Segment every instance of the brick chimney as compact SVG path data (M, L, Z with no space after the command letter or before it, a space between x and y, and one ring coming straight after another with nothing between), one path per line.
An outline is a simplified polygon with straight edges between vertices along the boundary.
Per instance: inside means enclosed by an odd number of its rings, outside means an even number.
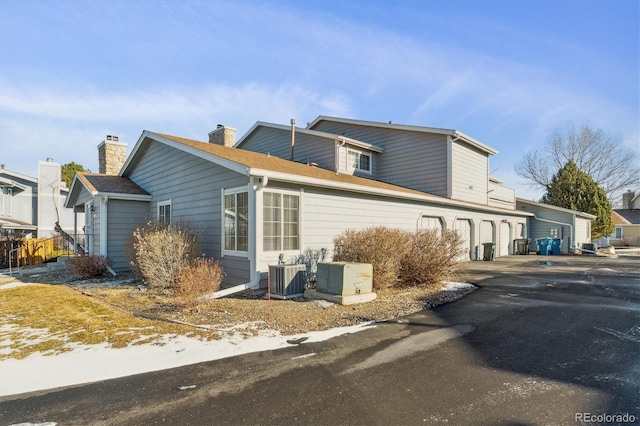
M111 135L107 135L104 141L98 145L99 165L99 174L118 175L123 166L126 161L126 152L127 144L118 141L118 136Z
M216 130L209 132L209 143L216 144L228 147L232 147L235 143L236 133L236 129L222 125L223 124L218 124Z
M622 208L625 209L632 209L632 200L634 199L635 195L634 191L628 190L627 192L622 195Z

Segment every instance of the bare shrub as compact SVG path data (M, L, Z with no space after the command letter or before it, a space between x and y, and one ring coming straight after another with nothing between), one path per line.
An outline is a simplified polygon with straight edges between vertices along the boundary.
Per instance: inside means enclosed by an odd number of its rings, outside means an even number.
M195 306L200 297L217 291L220 287L224 275L223 270L219 262L208 258L200 257L192 260L184 266L177 277L174 287L174 294L178 299L179 303L185 306Z
M403 285L436 286L441 282L451 276L459 263L455 260L462 254L463 248L461 237L456 231L448 230L439 231L433 230L421 230L410 235L411 249L406 253L401 262L400 275Z
M110 258L100 255L86 255L88 256L74 257L69 259L68 264L70 272L88 278L99 277L107 275L109 266L110 268L113 263Z
M182 221L170 225L157 222L149 222L145 225L135 229L132 236L133 251L135 255L135 260L131 266L138 270L144 282L150 287L164 289L173 287L181 270L197 255L197 236L189 221Z
M334 252L333 261L338 261L365 263L371 263L373 267L373 291L395 286L399 283L400 266L403 258L409 250L410 246L409 233L398 229L393 229L382 226L370 227L360 231L348 230L334 238Z

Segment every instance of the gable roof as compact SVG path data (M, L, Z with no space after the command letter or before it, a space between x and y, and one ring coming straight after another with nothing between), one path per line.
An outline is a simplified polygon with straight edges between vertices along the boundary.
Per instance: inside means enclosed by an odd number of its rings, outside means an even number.
M585 212L581 212L565 208L555 206L548 204L537 202L532 201L519 198L516 198L516 205L519 203L523 203L533 205L538 207L557 211L570 214L575 214L584 218L590 219L592 220L596 219L596 216Z
M326 132L296 127L295 131L297 135L299 133L326 139L332 141L338 140L342 142L343 141L350 145L380 153L384 152L384 149L375 145L340 135L337 135ZM290 126L258 121L238 140L234 147L240 148L243 143L258 129L262 127L283 130L288 132L292 131Z
M144 131L132 151L121 171L121 176L125 177L130 174L147 146L154 141L173 147L247 176L260 177L265 177L283 182L302 184L341 190L355 191L383 196L388 196L459 207L476 209L520 216L532 216L527 212L489 207L484 205L454 200L372 179L341 173L256 152L235 148L159 133Z
M325 116L320 115L313 122L308 125L308 128L311 129L323 121L371 127L397 130L436 134L447 135L460 140L490 155L496 155L498 151L463 133L453 129L448 129L429 127L411 125L397 124L390 122L386 123L335 117Z
M70 202L77 197L82 186L93 196L107 196L118 199L129 199L150 200L152 196L128 178L114 175L107 175L85 172L76 172L70 188L69 193L65 202L65 207L72 207L74 203Z
M640 209L616 209L612 211L612 218L615 224L640 224Z

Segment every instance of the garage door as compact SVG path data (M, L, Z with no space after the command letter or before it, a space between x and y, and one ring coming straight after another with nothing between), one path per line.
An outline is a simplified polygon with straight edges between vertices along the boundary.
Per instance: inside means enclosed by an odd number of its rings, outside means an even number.
M426 230L434 229L434 230L438 231L438 235L441 235L442 229L443 227L441 218L437 217L435 217L423 216L421 222L421 229Z
M494 226L493 222L489 221L482 221L480 229L480 243L494 243Z
M500 223L499 246L498 248L499 252L499 256L505 256L509 254L510 244L510 223Z
M472 228L470 220L466 219L457 219L454 225L454 228L459 234L462 240L464 251L458 260L467 260L472 259Z

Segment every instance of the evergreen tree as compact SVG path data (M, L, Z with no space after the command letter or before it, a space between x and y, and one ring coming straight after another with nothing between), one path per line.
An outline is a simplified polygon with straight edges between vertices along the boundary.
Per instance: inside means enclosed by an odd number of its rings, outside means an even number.
M67 187L70 187L76 172L90 172L81 165L74 162L70 162L62 165L61 168L61 175L62 181L66 183Z
M552 205L596 215L596 219L592 222L591 233L592 240L610 234L614 231L614 225L611 218L612 207L603 189L587 174L578 168L573 160L569 160L552 178L550 183L547 187L547 191L542 198L540 202Z

